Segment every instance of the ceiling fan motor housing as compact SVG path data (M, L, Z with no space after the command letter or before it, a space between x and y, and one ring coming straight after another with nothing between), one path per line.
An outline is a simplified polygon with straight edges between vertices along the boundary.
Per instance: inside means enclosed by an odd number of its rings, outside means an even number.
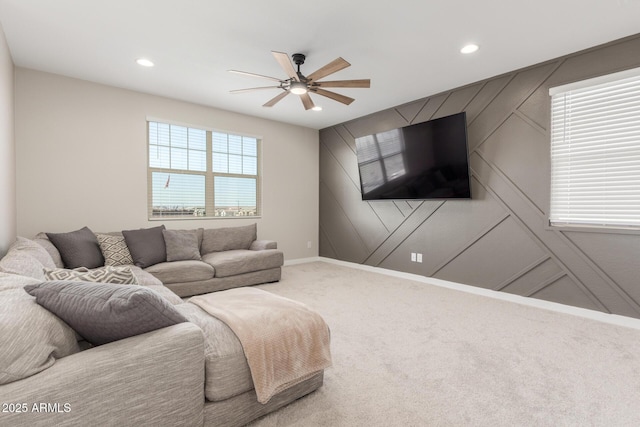
M296 53L292 55L292 56L294 63L299 66L303 64L304 64L306 57L304 54L298 53Z

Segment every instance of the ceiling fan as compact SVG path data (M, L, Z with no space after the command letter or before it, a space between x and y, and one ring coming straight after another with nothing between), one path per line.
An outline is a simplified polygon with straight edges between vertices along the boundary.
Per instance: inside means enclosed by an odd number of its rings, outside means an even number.
M312 93L324 96L347 105L351 104L355 99L324 89L329 87L354 88L370 88L370 79L328 81L320 82L318 80L350 66L347 61L340 57L329 63L307 76L303 75L300 71L300 67L304 62L306 58L305 54L297 53L292 55L293 62L297 65L297 72L286 53L272 51L273 55L288 76L286 80L243 71L229 70L229 72L276 81L279 85L233 90L229 92L234 93L241 93L266 89L280 89L284 91L262 105L266 107L271 107L291 93L299 95L306 111L315 107L309 94Z

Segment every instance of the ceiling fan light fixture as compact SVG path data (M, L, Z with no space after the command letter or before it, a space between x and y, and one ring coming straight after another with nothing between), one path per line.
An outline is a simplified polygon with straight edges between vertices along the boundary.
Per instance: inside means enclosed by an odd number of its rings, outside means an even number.
M304 94L308 92L307 86L305 83L299 82L292 82L289 89L291 93L298 95L300 95Z
M318 105L314 105L316 106L312 107L312 110L315 111L322 111L322 107Z

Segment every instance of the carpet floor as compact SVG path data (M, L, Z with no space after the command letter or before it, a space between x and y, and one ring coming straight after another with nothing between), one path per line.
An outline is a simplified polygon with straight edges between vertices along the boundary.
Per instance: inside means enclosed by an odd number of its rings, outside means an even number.
M333 366L325 371L325 383L320 389L289 405L252 423L252 427L300 426L640 426L640 330L603 323L597 321L340 265L320 261L284 267L280 283L261 285L262 289L303 302L321 314L331 328Z

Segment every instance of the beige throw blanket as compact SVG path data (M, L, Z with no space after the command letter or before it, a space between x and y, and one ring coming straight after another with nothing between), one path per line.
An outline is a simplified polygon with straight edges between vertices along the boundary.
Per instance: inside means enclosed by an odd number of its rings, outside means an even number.
M329 329L321 316L303 304L256 288L237 288L193 297L189 301L227 324L240 340L250 369L257 396L259 402L265 404L276 394L307 379L331 365Z

